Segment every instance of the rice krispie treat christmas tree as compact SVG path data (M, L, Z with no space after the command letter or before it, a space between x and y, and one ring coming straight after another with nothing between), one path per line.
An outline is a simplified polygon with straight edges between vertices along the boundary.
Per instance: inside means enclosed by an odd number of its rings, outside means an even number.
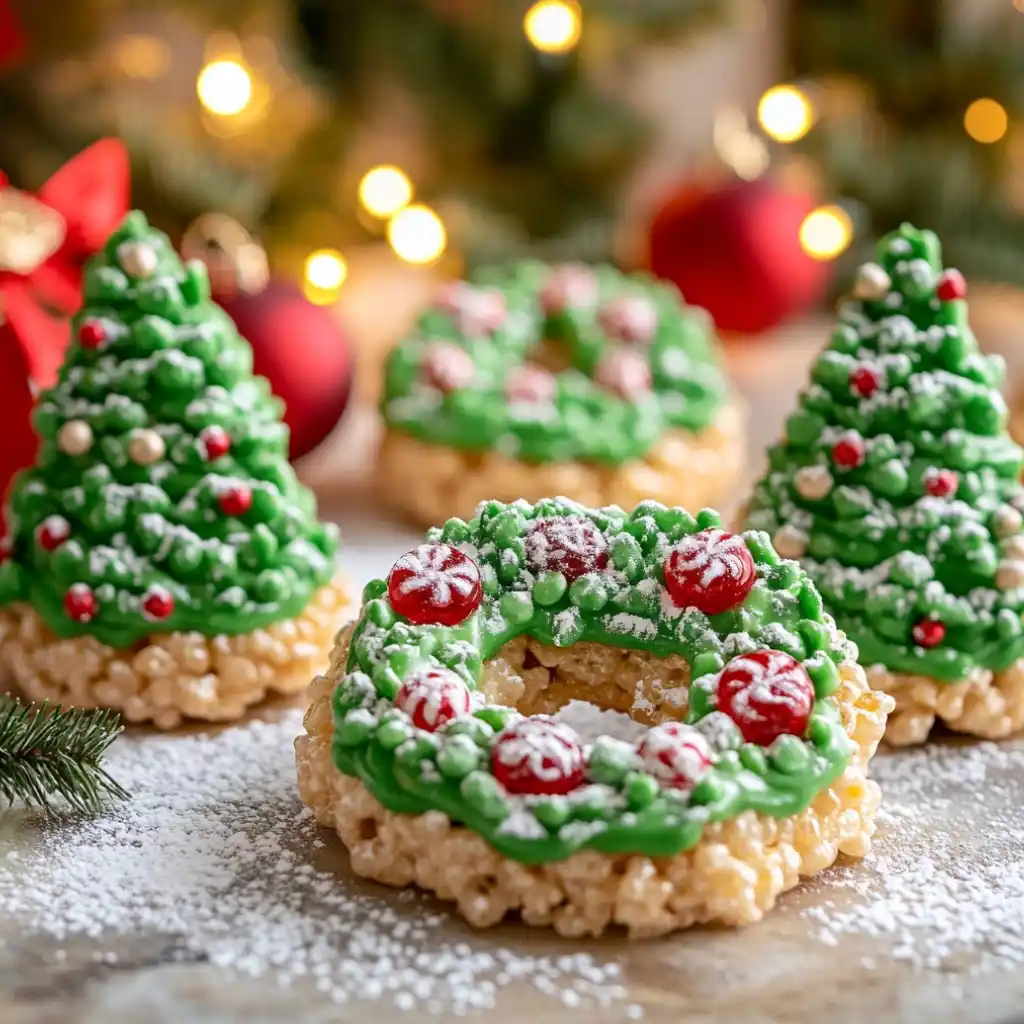
M325 663L344 597L334 581L337 531L316 521L314 497L298 483L287 459L287 431L266 380L252 374L251 349L211 298L205 268L199 263L183 265L166 238L137 212L130 214L85 271L84 306L73 321L73 338L56 386L40 395L33 420L41 443L35 466L17 477L5 502L7 536L0 571L0 670L32 699L119 709L127 719L172 727L184 717L215 720L234 718L269 692L294 693Z
M897 698L886 738L901 745L924 741L937 718L956 730L999 739L1024 725L1024 555L1022 471L1024 452L1007 436L1007 408L999 392L1004 368L1000 358L981 354L968 323L965 281L957 270L942 268L939 241L933 233L904 225L879 243L878 262L861 266L852 298L843 304L831 340L813 367L812 380L786 424L784 439L769 451L769 471L752 494L747 525L770 533L780 554L801 561L840 626L858 646L872 683Z

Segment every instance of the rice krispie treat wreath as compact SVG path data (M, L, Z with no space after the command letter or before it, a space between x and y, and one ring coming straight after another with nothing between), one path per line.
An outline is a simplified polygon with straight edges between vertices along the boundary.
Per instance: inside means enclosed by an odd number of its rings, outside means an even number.
M212 720L233 719L268 693L297 693L326 664L345 596L335 577L337 531L316 521L314 496L299 485L287 460L287 431L266 380L252 375L252 353L226 314L211 302L205 268L195 262L183 267L164 234L150 229L141 213L132 213L85 270L85 305L73 321L73 337L56 386L40 395L33 420L41 443L36 465L15 478L5 509L7 531L0 574L0 671L31 699L119 709L127 719L172 727L184 717Z
M695 507L722 499L736 482L744 458L743 416L718 363L710 321L704 311L685 306L673 286L641 276L626 276L610 268L522 263L510 269L485 271L472 282L451 282L387 361L382 407L386 428L379 461L379 486L387 501L427 526L455 514L468 516L482 499L537 499L556 492L595 507L615 503L629 508L645 498Z
M880 793L864 774L892 701L870 690L849 643L837 632L802 569L779 558L764 534L729 535L710 509L696 516L649 501L628 514L617 508L589 509L563 498L535 503L487 501L470 522L453 518L395 564L388 578L367 584L359 620L340 640L328 675L313 682L305 734L296 741L300 791L321 822L338 829L356 872L395 885L416 884L451 899L474 925L489 926L515 910L530 924L551 925L564 934L597 934L617 923L636 935L659 934L708 920L742 925L759 919L782 892L832 863L840 851L859 857L868 847Z

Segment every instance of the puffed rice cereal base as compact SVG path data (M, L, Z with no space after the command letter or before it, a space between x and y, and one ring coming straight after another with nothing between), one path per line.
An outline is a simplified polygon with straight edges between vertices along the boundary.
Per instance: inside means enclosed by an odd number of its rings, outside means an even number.
M396 429L386 428L379 455L377 477L380 494L386 502L422 525L433 525L454 516L470 517L481 500L494 499L510 502L520 498L533 502L550 495L562 495L594 508L610 505L632 508L645 498L693 509L718 504L729 495L740 477L745 461L745 412L735 397L723 405L710 425L697 433L676 429L666 432L643 457L617 467L579 462L526 463L495 451L473 452L424 442Z
M128 722L150 722L162 729L176 728L184 719L226 721L240 718L247 708L271 694L295 695L308 686L309 679L325 666L349 599L346 583L339 577L317 591L299 616L244 634L208 637L197 632L154 635L127 650L110 647L89 636L63 639L55 635L31 606L18 603L0 611L0 668L7 684L30 699L84 707L115 708Z
M843 665L837 701L856 750L846 771L802 813L782 820L747 812L733 820L708 826L697 846L673 857L660 859L582 851L562 861L532 867L504 857L474 833L435 810L418 816L390 813L357 780L338 772L331 759L332 720L329 696L345 669L350 636L341 634L327 675L313 681L304 734L295 741L300 794L322 824L334 828L349 851L354 873L394 886L416 885L454 903L471 925L488 928L516 911L528 925L551 926L564 937L597 936L613 925L625 927L631 937L657 936L704 922L746 925L760 920L781 893L832 864L840 852L858 858L868 851L880 798L878 785L866 777L866 765L883 734L893 699L869 688L863 670L853 662ZM624 711L639 705L649 723L683 712L666 697L687 680L686 662L585 644L562 650L522 638L511 643L486 666L480 689L492 700L517 705L525 714L553 711L575 697Z
M880 665L869 666L866 671L870 685L891 695L895 700L895 712L890 716L885 736L886 742L897 747L925 743L937 718L949 729L991 740L1001 739L1024 728L1024 659L1020 659L999 673L977 668L961 683L946 683L926 676L895 674Z

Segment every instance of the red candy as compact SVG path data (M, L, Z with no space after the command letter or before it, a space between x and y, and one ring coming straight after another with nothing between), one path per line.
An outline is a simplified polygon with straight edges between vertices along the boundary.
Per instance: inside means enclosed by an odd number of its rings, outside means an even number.
M100 347L106 339L106 333L102 325L99 321L87 320L80 325L78 333L78 339L81 346L87 349L96 349Z
M657 330L658 320L657 311L652 302L644 296L625 294L612 299L601 308L598 317L601 327L610 340L638 344L647 344L652 340Z
M864 463L866 455L864 443L858 435L849 435L835 444L832 449L832 458L834 463L841 468L848 469L858 468Z
M943 301L961 300L966 298L967 292L967 284L963 275L957 269L948 269L942 273L938 282L936 292L938 298Z
M566 794L579 787L584 779L584 761L583 750L575 731L545 714L521 719L506 727L498 736L492 749L492 773L508 793L534 795L555 795Z
M213 461L224 456L231 450L231 437L225 429L216 425L210 425L201 431L199 437L204 447L206 456L209 461Z
M680 789L689 789L695 784L710 766L712 761L712 751L705 737L691 726L678 722L670 722L650 729L638 744L637 752L642 760L645 771L665 786Z
M932 618L922 618L915 623L912 628L912 634L914 642L921 647L928 649L936 647L942 643L946 635L946 627L940 620Z
M92 591L86 584L76 583L71 586L64 596L63 604L65 612L70 619L79 623L88 623L94 616L98 608L98 604Z
M540 292L540 303L545 314L552 315L558 314L570 309L593 306L597 301L598 288L596 276L590 268L581 264L566 264L552 268Z
M431 386L444 393L448 393L468 386L476 376L476 367L469 353L459 346L450 342L434 342L427 346L421 366L422 379Z
M59 547L66 541L70 534L70 525L66 519L57 515L51 515L44 520L36 530L36 538L40 547L47 551L52 551Z
M394 611L412 623L453 626L465 621L482 603L482 586L479 571L475 562L456 548L441 543L423 544L402 556L394 565L388 577L388 596Z
M871 397L881 386L880 376L873 370L867 367L859 367L851 372L849 380L851 388L858 395L865 398Z
M541 367L527 364L512 370L506 383L506 395L512 402L550 402L557 393L557 382L553 374Z
M959 481L956 472L946 469L929 469L925 475L925 488L931 496L952 498L956 493Z
M152 587L146 593L142 602L142 609L146 618L153 620L160 620L168 618L174 612L175 602L173 597L164 587Z
M608 563L609 557L606 541L602 533L592 521L581 515L570 515L536 519L528 527L525 540L526 560L530 569L536 572L560 571L569 583L589 572L602 570Z
M745 600L756 580L756 571L753 559L742 538L716 528L704 530L686 537L674 546L667 556L663 565L666 587L677 608L694 607L708 615L718 614L740 605Z
M613 350L602 358L594 371L594 380L605 390L626 400L634 400L648 394L652 387L652 375L647 357L639 352L622 348Z
M252 505L252 491L246 486L236 486L223 491L218 498L218 503L223 513L232 517L244 515Z
M468 687L454 671L446 668L427 668L414 671L408 676L398 691L394 700L395 706L407 713L415 727L432 733L455 718L468 713L471 705Z
M764 650L738 656L729 661L719 679L717 694L718 708L734 721L747 742L768 746L780 735L803 736L806 731L815 699L814 687L806 670L801 663L786 653L773 650Z
M435 304L439 308L453 317L464 334L477 337L495 332L503 323L508 313L504 296L500 291L478 289L462 281L449 282L441 289Z

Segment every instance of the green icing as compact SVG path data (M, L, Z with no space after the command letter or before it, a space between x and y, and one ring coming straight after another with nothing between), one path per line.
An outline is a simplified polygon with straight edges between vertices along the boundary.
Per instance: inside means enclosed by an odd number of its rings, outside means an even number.
M968 323L964 299L940 299L935 291L942 269L937 236L905 225L881 241L877 259L892 281L880 297L848 300L840 309L837 325L787 423L783 440L769 451L769 472L754 490L747 525L773 534L787 525L807 548L801 560L840 626L859 647L862 661L951 682L963 680L976 668L1001 670L1024 655L1024 592L1014 576L1024 559L1024 540L1020 528L1024 497L1020 483L1024 453L1006 433L1007 409L999 392L1004 370L1001 358L981 354ZM835 466L831 446L848 435L862 440L867 454L862 466L850 469ZM939 619L947 630L940 644L927 649L914 642L914 624L929 618ZM866 368L878 376L879 390L865 398L851 386L851 374ZM935 496L926 486L943 469L957 474L955 496ZM825 469L832 477L831 487L814 487Z
M105 643L122 648L156 632L197 631L207 635L243 633L302 612L314 590L331 579L338 541L335 528L316 522L314 496L299 484L287 460L288 435L267 380L252 375L252 352L227 315L210 300L207 273L200 263L183 266L164 234L150 229L143 214L131 213L85 270L84 305L71 325L75 340L83 323L100 324L107 340L96 349L72 341L55 387L41 394L33 418L41 442L35 466L18 475L8 496L7 523L12 549L0 568L0 602L29 601L58 636L92 635ZM97 612L90 622L73 622L64 609L64 597L75 584L89 587L97 603ZM92 445L84 454L65 454L57 440L62 426L76 420L91 427ZM141 430L154 431L164 442L164 455L146 466L132 460L131 444ZM239 516L224 515L217 502L224 490L239 485L251 491L251 508ZM213 425L230 435L230 452L211 462L200 432ZM171 596L174 612L156 622L143 613L143 601L154 590ZM53 550L44 550L36 533L45 520L67 529L67 539ZM133 265L124 244L137 244L156 257L152 273L128 273Z
M425 441L466 450L497 450L529 462L581 460L617 465L642 456L668 428L696 431L708 425L726 397L726 382L717 358L711 322L703 310L683 305L674 286L640 275L626 276L609 267L579 270L594 277L595 297L545 317L538 298L552 269L534 261L481 271L467 288L469 297L492 291L502 295L508 313L494 333L479 334L465 331L458 316L436 307L423 314L412 334L392 352L387 363L382 408L387 424ZM651 343L621 345L608 340L599 322L601 307L623 295L638 295L652 303L658 320ZM511 372L535 357L543 339L567 365L557 376L557 391L552 400L535 403L509 402L504 391ZM602 358L619 347L631 348L646 357L652 376L652 390L634 399L625 399L602 387L592 378ZM423 382L423 361L429 345L439 341L457 344L471 356L476 371L472 383L445 394Z
M667 857L697 844L706 823L734 818L748 809L780 818L796 814L843 771L852 751L832 695L839 681L838 666L852 655L849 645L835 632L807 575L793 563L781 561L762 532L742 535L756 566L756 581L742 605L710 617L694 608L676 608L663 586L661 565L668 550L688 534L719 525L718 514L706 509L695 519L683 510L645 502L629 515L614 507L593 511L561 498L535 504L486 502L469 523L455 518L427 534L428 542L452 544L474 559L480 570L484 594L481 606L458 626L413 625L395 614L384 579L367 584L344 676L333 693L335 764L340 771L358 778L390 811L415 814L437 809L474 830L506 856L531 864L564 858L580 849ZM690 791L663 787L643 769L632 746L607 736L586 749L586 777L582 787L564 796L517 796L507 793L491 772L491 748L504 726L522 717L512 708L486 704L432 732L422 731L393 702L404 678L419 668L447 666L475 690L483 665L512 638L525 634L558 647L588 641L665 655L680 653L691 666L688 721L707 734L715 752L713 763ZM732 656L762 649L782 650L805 663L817 695L806 737L782 736L766 749L743 741L737 726L714 706L718 675ZM559 571L534 575L523 562L523 536L531 519L583 514L599 527L610 546L611 560L604 570L579 577L569 587Z

